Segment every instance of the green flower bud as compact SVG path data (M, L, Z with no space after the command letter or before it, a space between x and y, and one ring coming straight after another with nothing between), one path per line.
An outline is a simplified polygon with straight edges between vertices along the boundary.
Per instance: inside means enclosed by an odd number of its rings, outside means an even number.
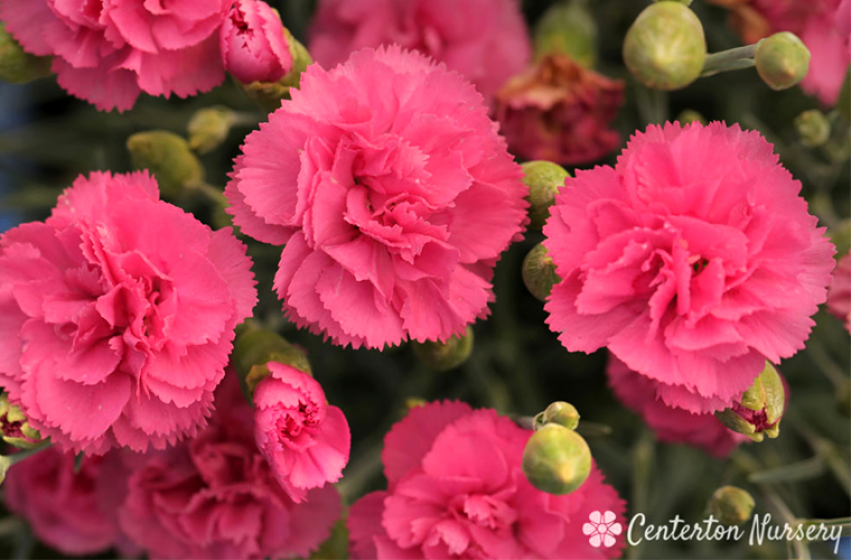
M716 413L716 417L729 429L746 435L756 442L762 441L766 435L770 438L776 438L779 434L779 424L785 409L786 394L783 380L778 371L767 361L765 368L752 385L732 407Z
M405 400L405 407L408 412L412 409L417 408L424 406L428 403L424 399L416 397L410 397Z
M543 244L538 244L530 251L524 259L522 266L522 276L524 284L532 295L541 301L545 301L551 292L554 285L561 281L556 272L556 267L546 248Z
M541 421L546 425L551 423L563 426L571 430L575 430L579 423L580 416L577 410L572 404L562 401L558 401L550 404L543 413Z
M274 332L260 329L246 329L237 337L231 357L231 363L238 374L243 386L244 393L249 399L258 383L270 374L266 364L271 361L282 363L311 375L311 368L305 353Z
M552 53L569 55L576 63L589 69L595 65L597 57L597 37L598 33L596 21L580 1L575 0L558 3L548 9L537 23L533 34L534 48L537 59Z
M685 109L675 119L683 125L689 124L695 122L705 125L707 122L703 115L696 111L688 109Z
M761 40L757 45L755 56L755 63L757 71L764 82L774 90L782 90L787 89L797 84L806 76L809 69L810 52L801 40L791 32L780 32Z
M467 327L466 334L460 337L454 336L445 343L437 341L427 341L423 343L412 341L413 352L421 362L429 368L438 371L447 371L458 367L468 359L472 352L474 344L474 336L472 327Z
M236 119L235 113L229 108L222 106L203 108L194 113L188 124L189 142L189 148L200 154L208 153L219 146L226 140L232 126Z
M4 481L7 473L9 469L13 463L9 457L0 455L0 486Z
M523 471L530 483L541 491L557 495L569 494L579 488L589 476L591 468L591 452L585 440L576 432L558 424L547 424L533 434L528 441L524 450L522 465Z
M293 68L289 73L276 82L255 82L248 84L239 84L247 96L262 109L268 112L272 112L281 106L281 101L290 97L290 89L298 87L301 75L313 61L307 49L290 34L289 30L285 28L286 39L293 61Z
M22 412L20 408L9 403L8 397L5 393L0 396L0 431L2 431L2 439L7 443L20 449L30 449L38 446L43 443L44 439L38 431L30 426L26 415Z
M52 59L48 57L38 57L25 52L13 37L5 29L5 25L0 21L0 80L15 84L23 84L50 75Z
M562 167L554 163L546 161L530 161L521 165L524 172L524 183L529 189L529 195L525 198L530 204L529 212L530 222L529 228L541 230L550 215L549 209L554 204L556 195L561 187L565 185L565 179L571 175Z
M755 504L754 498L746 491L740 488L732 486L724 486L717 489L713 494L708 505L708 512L723 524L730 526L743 524L751 518Z
M138 169L148 169L157 179L161 192L165 198L174 198L185 188L192 188L202 183L204 179L204 170L197 158L192 152L187 141L183 138L171 132L160 130L156 130L134 134L127 141L127 147L130 153L133 166Z
M802 144L808 147L815 147L823 145L829 139L831 132L831 126L826 116L820 111L815 109L802 112L795 118L794 123Z
M675 90L687 86L700 76L707 54L707 50L702 24L690 9L682 3L667 0L655 3L647 7L637 18L627 33L623 47L623 57L628 69L638 81L650 88L664 90Z

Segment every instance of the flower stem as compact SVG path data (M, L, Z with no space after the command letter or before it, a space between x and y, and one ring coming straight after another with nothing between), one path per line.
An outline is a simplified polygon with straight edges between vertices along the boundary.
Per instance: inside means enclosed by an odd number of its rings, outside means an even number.
M35 447L12 454L7 456L10 462L10 467L26 459L51 446L51 442L47 439L46 441Z
M734 48L716 53L709 54L706 58L702 72L700 77L708 77L722 72L747 68L754 66L755 62L754 58L758 43L757 44Z

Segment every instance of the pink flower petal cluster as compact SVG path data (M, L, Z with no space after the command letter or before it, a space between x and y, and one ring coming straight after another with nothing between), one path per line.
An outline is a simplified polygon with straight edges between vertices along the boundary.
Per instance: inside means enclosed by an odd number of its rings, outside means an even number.
M218 30L233 0L172 0L168 2L133 0L0 0L0 17L8 30L29 53L54 57L52 69L58 76L58 82L68 92L95 105L102 110L130 110L142 91L155 96L189 96L210 90L224 80L224 70L220 62Z
M833 273L832 280L829 289L827 301L828 310L845 324L847 330L851 333L851 251L840 259L836 268Z
M684 443L700 448L717 457L725 457L741 443L751 441L748 437L729 430L711 413L695 413L667 405L658 397L659 383L628 368L624 363L614 356L610 356L607 368L607 374L610 386L621 402L641 416L660 441L671 443Z
M386 50L364 49L330 72L312 64L302 76L300 89L247 138L226 191L235 223L248 235L266 243L285 244L274 286L290 320L332 339L337 344L376 348L408 340L447 339L490 311L492 269L501 252L520 236L527 221L521 170L508 153L473 86L417 53L393 47Z
M80 178L62 196L48 221L24 224L0 236L0 383L26 414L31 425L64 449L100 454L117 445L139 450L171 444L181 437L194 434L209 414L214 390L223 377L237 324L250 315L257 298L251 262L229 228L214 232L181 209L160 200L156 181L145 172L118 175L96 172Z
M808 74L801 82L802 90L817 97L825 105L832 106L836 104L844 80L851 62L851 0L712 0L716 3L733 8L733 24L747 43L754 43L767 36L782 31L789 31L798 35L811 52L810 67Z
M136 462L127 482L128 494L118 510L120 525L127 535L152 558L173 559L247 559L306 557L330 536L331 528L342 512L340 496L331 485L309 491L305 502L297 505L276 481L275 476L255 444L252 432L252 410L242 397L235 374L231 371L216 393L216 410L208 427L193 440L162 452L150 453Z
M776 363L802 349L814 323L810 318L825 299L835 252L799 194L801 185L780 165L771 145L758 134L720 123L681 125L668 123L663 127L652 126L632 138L615 167L598 167L567 179L544 229L546 244L562 281L554 287L545 307L550 315L547 322L569 351L592 352L605 346L631 369L659 383L658 394L667 405L698 413L726 409L763 370L766 360Z
M349 427L343 412L337 407L328 405L322 386L310 375L288 365L276 362L269 362L265 365L271 373L256 386L254 393L254 427L257 446L269 463L278 481L296 502L303 502L307 490L338 481L342 475L342 471L348 462L351 443Z
M240 82L248 84L256 81L265 82L276 82L293 68L293 61L281 19L269 5L260 0L237 0L225 19L220 30L221 53L225 69Z
M71 453L63 453L55 447L51 447L24 461L10 469L3 484L3 493L5 502L10 511L25 518L36 537L49 546L69 556L89 555L103 552L115 546L119 540L119 529L112 510L104 493L108 491L108 482L103 476L102 457L86 457L81 462L79 472L75 472L75 456Z
M613 548L595 548L583 533L582 525L594 510L612 511L623 524L625 504L594 465L586 482L570 495L556 496L534 489L526 478L521 466L524 447L532 433L492 410L474 410L460 402L443 402L412 409L386 436L383 459L389 489L368 494L352 506L348 519L351 540L350 555L357 559L404 559L441 558L511 559L528 558L583 559L618 557L623 547L623 536Z
M320 0L310 32L309 49L316 61L328 68L344 62L351 53L361 48L395 44L424 53L469 79L488 101L508 78L522 71L531 58L531 44L526 25L516 0Z

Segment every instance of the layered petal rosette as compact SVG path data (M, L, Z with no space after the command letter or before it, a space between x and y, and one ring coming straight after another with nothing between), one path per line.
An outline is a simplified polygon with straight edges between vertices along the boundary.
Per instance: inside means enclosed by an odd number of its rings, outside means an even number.
M307 490L338 481L348 461L351 443L349 427L343 412L337 407L328 405L324 392L320 384L308 374L288 365L269 361L266 365L270 374L257 385L253 394L255 414L254 419L255 438L259 449L269 463L278 481L298 503L303 501Z
M518 3L514 0L320 0L310 32L309 49L316 61L328 68L344 62L354 51L366 47L397 44L407 49L417 50L445 64L471 81L488 101L507 79L523 70L531 58L531 41Z
M700 448L717 457L725 457L742 442L751 441L748 437L728 429L711 413L695 413L668 405L658 398L657 393L660 384L645 376L631 370L622 362L614 356L610 356L607 368L608 383L620 401L639 415L654 432L658 440L669 443L682 443Z
M218 31L233 0L168 0L0 0L0 18L25 50L36 55L54 57L52 69L57 75L59 84L68 92L95 105L102 110L117 109L121 111L131 108L142 91L155 96L188 96L208 91L223 81L224 71L221 61Z
M223 61L226 70L239 81L246 84L256 81L265 82L276 82L292 69L293 61L284 28L280 18L270 6L261 0L237 0L221 27L220 38Z
M230 374L216 392L216 410L208 426L195 439L165 451L152 453L137 460L127 482L128 494L118 511L120 525L127 535L152 558L169 559L252 559L306 557L330 536L332 526L342 513L340 496L332 485L308 491L305 503L296 504L277 482L269 466L255 444L252 432L252 409L243 399L234 374Z
M521 169L508 154L480 97L469 83L421 55L396 48L358 51L347 63L329 72L314 64L303 74L300 89L247 138L226 190L235 222L245 233L267 243L285 244L274 286L290 320L341 345L379 347L408 340L442 340L463 333L467 325L488 313L493 265L510 243L520 235L527 220Z
M48 221L26 224L4 233L0 240L0 383L26 414L31 425L64 449L100 454L117 445L141 451L151 446L161 448L197 431L209 414L214 390L223 377L236 325L249 316L257 298L250 260L230 229L213 231L182 210L159 199L156 181L145 172L120 175L96 172L80 178L62 196Z
M825 300L835 250L799 195L801 185L780 165L771 145L756 133L714 122L708 126L668 124L634 135L615 167L598 167L567 179L544 229L547 246L562 281L554 287L546 305L549 324L569 351L592 352L605 346L629 368L660 383L659 395L666 404L698 413L724 409L740 396L763 370L766 360L776 363L802 349L814 323L811 317Z
M595 547L582 530L593 511L609 511L623 525L625 504L594 465L584 484L572 493L560 497L534 489L523 474L521 465L524 448L532 433L492 410L474 410L460 402L440 402L415 408L387 434L382 458L388 483L388 490L368 494L352 506L348 518L351 558L379 560L437 558L512 559L527 558L576 559L614 558L620 555L624 545L622 533L611 546Z

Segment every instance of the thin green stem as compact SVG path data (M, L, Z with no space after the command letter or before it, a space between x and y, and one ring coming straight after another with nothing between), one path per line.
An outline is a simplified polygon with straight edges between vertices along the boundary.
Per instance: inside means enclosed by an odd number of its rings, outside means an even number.
M734 48L716 53L709 54L706 58L702 72L700 77L708 77L722 72L742 69L754 66L754 57L756 52L757 44Z
M52 444L48 439L46 441L35 447L6 456L9 460L9 465L10 467L30 457L51 446Z

